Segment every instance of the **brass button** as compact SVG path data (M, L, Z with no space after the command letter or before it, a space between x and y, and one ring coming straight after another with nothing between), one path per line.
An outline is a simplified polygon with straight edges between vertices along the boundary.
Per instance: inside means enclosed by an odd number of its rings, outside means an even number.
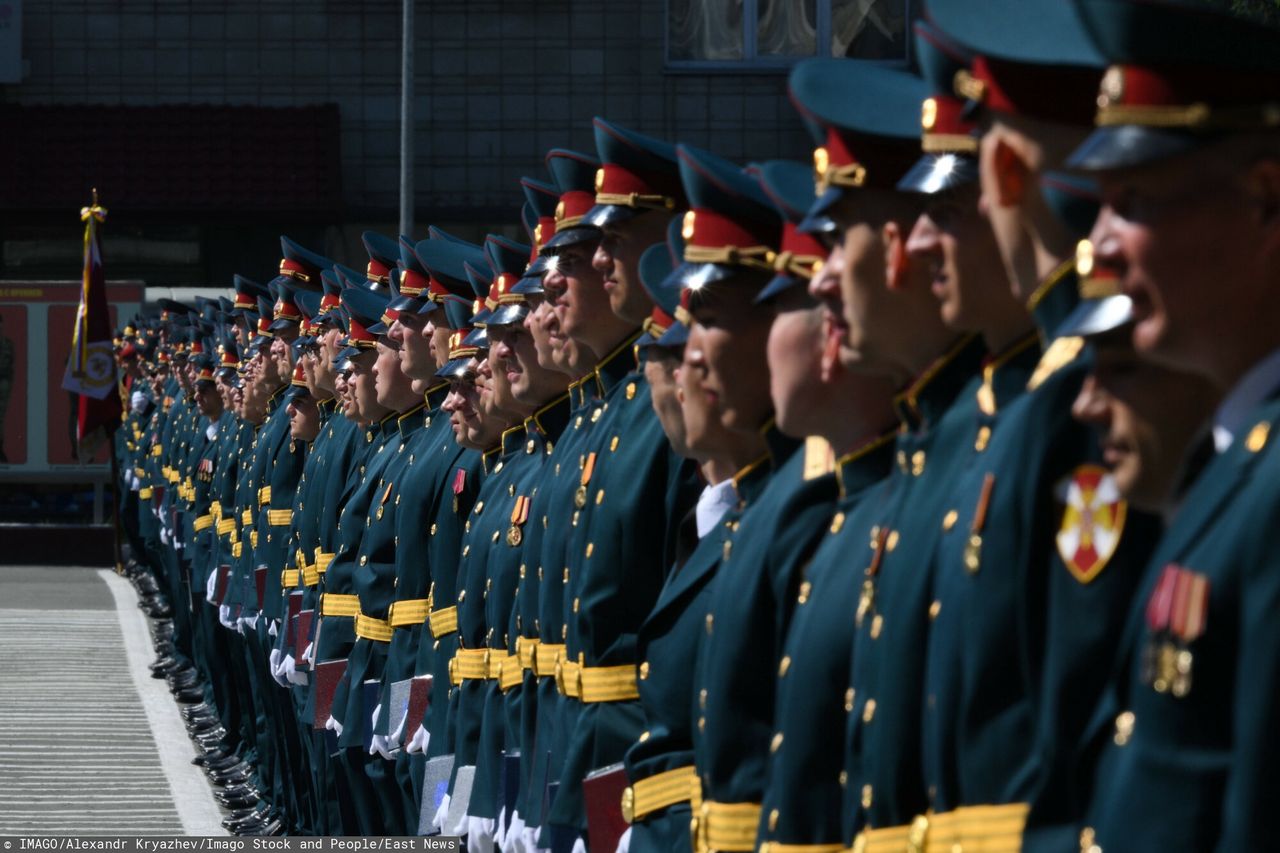
M1102 853L1102 848L1096 844L1096 831L1091 827L1086 827L1081 830L1079 838L1079 848L1082 853Z
M944 516L942 523L942 527L943 531L950 531L954 526L958 518L958 512L954 509L950 509Z
M807 603L811 592L812 586L811 582L805 580L800 586L797 600L799 604L803 604Z
M873 619L870 628L870 637L874 640L879 638L883 628L883 615L877 614Z
M838 776L839 785L843 788L847 786L847 782L848 776L847 772L842 770Z
M575 614L579 612L580 606L580 599L577 597L575 597L572 604L572 609Z
M845 520L845 514L842 512L837 512L833 518L830 527L830 532L833 534L838 533L842 527Z
M940 612L942 606L940 600L936 600L931 603L928 611L930 620L936 619Z
M592 556L594 549L593 543L588 543L585 550L585 555L588 559Z
M642 743L648 740L651 736L650 732L646 730L641 733L638 739L638 741Z
M362 566L366 565L368 561L367 555L363 555L360 557L359 564Z
M706 721L705 717L699 717L698 723L698 727L700 732L704 732L706 727Z
M1117 746L1125 746L1131 738L1135 726L1136 718L1134 713L1130 711L1124 711L1117 716L1115 722L1115 728L1114 741Z
M708 692L705 688L700 690L699 697L699 703L701 709L705 710L707 705Z
M791 659L789 655L784 655L780 662L778 673L779 677L785 677L789 668L791 663Z
M899 531L893 530L888 535L886 541L886 549L889 553L895 550L900 537Z
M872 698L867 700L864 709L862 717L864 723L871 723L874 717L876 709L876 701Z
M705 619L706 631L708 635L711 635L713 631L713 614L707 613Z
M989 445L992 432L991 427L983 425L979 430L975 439L975 450L982 453Z
M768 822L768 827L771 832L776 830L780 814L779 809L774 809L769 813Z
M648 678L650 671L650 663L647 661L641 663L639 670L639 676L640 680L645 680Z
M844 705L846 713L850 713L853 711L856 692L854 688L852 686L846 690L845 695Z
M776 732L772 739L770 746L770 752L775 753L779 750L784 740L784 736L782 732Z
M864 809L868 809L872 806L873 790L871 784L865 784L862 789L861 796L861 804Z

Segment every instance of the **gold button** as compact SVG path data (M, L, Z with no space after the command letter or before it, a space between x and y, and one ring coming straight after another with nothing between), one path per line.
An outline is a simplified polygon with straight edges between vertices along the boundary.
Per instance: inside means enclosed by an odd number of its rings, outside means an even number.
M604 490L600 489L597 494L595 502L598 505L602 504L605 494Z
M1267 442L1269 434L1270 424L1266 422L1260 422L1253 427L1246 438L1246 449L1252 453L1256 453L1262 450L1265 446Z
M699 731L705 731L706 725L706 721L705 717L699 717L698 724Z
M461 603L465 601L466 589L459 591L457 602Z
M523 580L526 576L526 566L522 564L519 568L519 578Z
M768 818L768 826L770 831L776 831L780 813L778 809L772 809Z
M978 432L975 441L975 450L982 453L988 447L992 432L991 427L983 425Z
M872 698L867 700L864 709L862 717L864 723L871 723L874 717L876 709L876 701Z
M619 436L614 436L611 440L610 444L610 448L611 452L616 450L618 446L619 442Z
M905 473L909 470L907 457L905 451L898 451L896 460L899 468Z
M722 558L725 562L730 559L732 548L732 541L726 540L723 544L723 551Z
M639 678L644 681L648 678L650 670L650 665L648 661L644 661L639 668Z
M636 393L636 382L631 382L626 386L625 393L626 399L630 400L634 398Z
M536 445L535 441L531 439L527 441L526 448L526 453L531 455L534 451L535 453Z
M705 688L699 691L699 700L700 708L705 710L707 704L708 692Z
M1079 848L1082 853L1102 853L1102 848L1096 844L1096 835L1095 830L1091 827L1086 827L1081 830L1079 841Z
M798 596L798 603L803 604L807 603L811 592L812 586L811 582L805 580L800 586Z
M942 606L940 600L936 600L931 603L928 611L930 620L936 619L940 612Z
M588 543L585 550L585 555L588 559L592 556L594 548L593 543Z
M842 512L837 512L833 518L831 523L830 530L832 534L838 533L842 527L845 520L845 514Z
M873 790L871 784L865 784L862 789L861 796L861 804L864 809L868 809L871 807L873 794Z
M464 557L468 556L470 550L470 546L469 544L465 546L464 547L462 553Z
M958 512L954 509L950 509L944 516L942 523L942 527L943 531L950 531L954 526L958 518Z
M562 583L567 584L570 577L569 568L566 566L563 571Z
M880 534L881 529L879 525L876 525L871 528L870 535L870 547L874 549L878 547Z
M912 472L913 476L921 476L925 469L926 456L924 450L917 450L912 457Z
M879 638L883 628L883 615L877 614L873 619L870 628L870 637L874 640Z
M648 740L651 736L649 731L643 731L639 736L638 740L642 743Z
M852 686L846 690L845 695L844 705L846 713L850 713L853 711L856 692L854 688Z
M478 515L482 512L484 505L484 501L478 501L475 505L473 509L474 514Z
M895 550L900 537L899 531L893 530L888 535L886 541L886 550L890 552Z
M574 613L578 613L580 608L580 598L575 597L572 604L572 609Z
M784 655L780 662L778 671L779 677L785 677L792 661L789 655Z
M847 772L842 770L838 776L838 780L841 787L843 788L847 786L847 782L848 776Z
M368 561L367 555L363 555L360 557L359 564L362 566L366 565Z
M713 614L707 613L705 619L706 633L711 636L713 629Z
M770 752L775 753L779 750L783 742L784 736L782 732L776 732L772 739L770 746Z
M1114 741L1117 746L1123 746L1127 744L1131 737L1135 726L1136 718L1134 713L1130 711L1124 711L1117 716L1115 722L1115 728Z

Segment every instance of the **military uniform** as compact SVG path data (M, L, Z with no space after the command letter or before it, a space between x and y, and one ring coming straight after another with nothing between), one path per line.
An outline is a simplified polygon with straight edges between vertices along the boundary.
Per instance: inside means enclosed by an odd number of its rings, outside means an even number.
M1147 564L1120 641L1111 690L1096 714L1087 755L1102 754L1078 839L1080 851L1237 850L1274 847L1269 808L1276 799L1275 680L1278 639L1273 616L1280 572L1274 542L1280 462L1276 439L1280 405L1280 360L1273 352L1250 365L1222 401L1203 440L1186 459L1184 490L1179 494L1166 531ZM1098 88L1096 130L1072 156L1071 165L1086 170L1114 170L1118 176L1219 141L1224 134L1274 133L1274 122L1263 115L1273 109L1278 54L1276 32L1212 10L1163 4L1077 4L1085 28L1110 65ZM1132 302L1117 280L1097 276L1086 282L1095 303L1073 318L1083 334L1098 333L1131 319ZM1092 761L1082 760L1083 773L1093 769Z

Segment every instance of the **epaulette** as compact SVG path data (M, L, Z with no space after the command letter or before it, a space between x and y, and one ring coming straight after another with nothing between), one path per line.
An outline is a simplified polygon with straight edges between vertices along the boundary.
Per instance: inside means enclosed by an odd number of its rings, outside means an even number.
M1075 360L1083 350L1085 341L1081 336L1065 336L1058 338L1047 348L1034 371L1027 384L1027 391L1033 391L1041 385L1052 375Z

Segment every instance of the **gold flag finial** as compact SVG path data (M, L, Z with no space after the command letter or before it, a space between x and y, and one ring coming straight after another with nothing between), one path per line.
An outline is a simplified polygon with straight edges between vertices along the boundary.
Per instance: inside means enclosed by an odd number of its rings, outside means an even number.
M92 201L91 206L86 207L82 207L80 214L81 220L87 222L91 219L99 223L105 222L108 210L100 205L98 191L96 187L92 187Z

